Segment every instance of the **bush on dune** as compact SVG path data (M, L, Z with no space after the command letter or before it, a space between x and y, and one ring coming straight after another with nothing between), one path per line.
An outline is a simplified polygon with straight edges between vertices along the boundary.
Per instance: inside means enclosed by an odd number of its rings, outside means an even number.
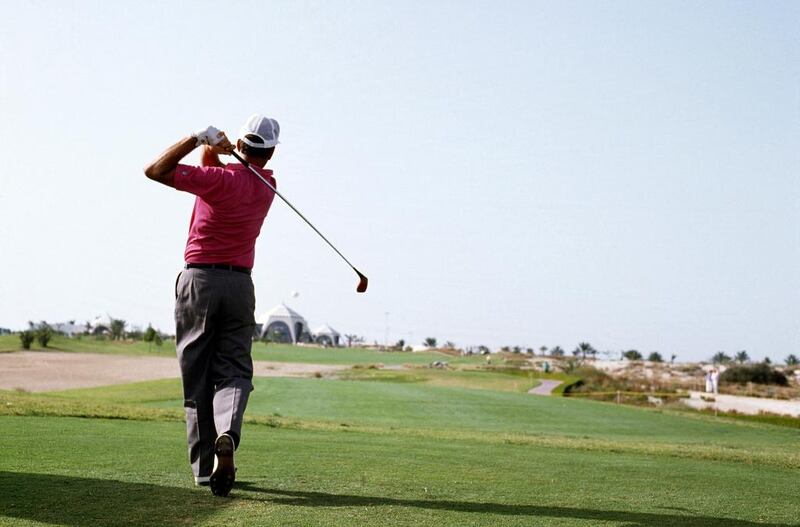
M734 366L729 368L721 374L720 381L731 383L744 384L749 382L757 384L769 384L783 386L788 386L788 380L785 375L781 372L764 363Z

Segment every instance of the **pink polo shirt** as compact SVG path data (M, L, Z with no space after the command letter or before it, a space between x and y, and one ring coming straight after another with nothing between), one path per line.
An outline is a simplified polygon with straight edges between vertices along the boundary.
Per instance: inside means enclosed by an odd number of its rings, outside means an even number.
M185 252L185 262L190 263L221 263L248 268L252 268L254 263L255 243L274 198L274 193L243 165L232 162L225 167L202 167L178 165L175 173L174 184L176 189L196 195ZM255 167L272 185L277 185L271 170Z

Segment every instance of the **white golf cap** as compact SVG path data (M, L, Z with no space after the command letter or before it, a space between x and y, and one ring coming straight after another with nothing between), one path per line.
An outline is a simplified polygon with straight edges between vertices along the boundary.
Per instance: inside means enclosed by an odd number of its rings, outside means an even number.
M240 135L243 142L248 145L255 148L271 148L278 144L280 129L279 123L274 119L262 116L258 114L253 114L246 122L240 131ZM254 135L262 139L264 143L257 143L247 139L245 135Z

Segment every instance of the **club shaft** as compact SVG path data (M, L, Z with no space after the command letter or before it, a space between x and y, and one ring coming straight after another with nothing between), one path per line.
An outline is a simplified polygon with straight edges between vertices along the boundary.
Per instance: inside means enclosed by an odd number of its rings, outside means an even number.
M235 151L231 154L255 175L268 187L277 195L299 216L338 254L352 269L358 273L358 271L340 251L314 226L302 213L267 180L263 176Z

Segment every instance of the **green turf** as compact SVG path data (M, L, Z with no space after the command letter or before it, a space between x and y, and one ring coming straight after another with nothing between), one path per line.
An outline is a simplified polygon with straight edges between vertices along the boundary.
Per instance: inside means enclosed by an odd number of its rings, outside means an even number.
M41 394L0 392L0 525L503 525L659 527L664 526L800 526L797 489L800 484L800 430L698 414L622 406L569 398L531 396L509 388L527 378L509 373L415 369L404 371L362 369L343 372L348 381L325 378L257 378L249 406L239 461L239 482L232 499L216 499L191 485L186 459L179 380L169 380ZM462 383L472 383L480 389L464 388Z
M476 356L453 356L437 352L386 352L357 348L324 348L313 346L295 346L280 344L266 344L262 342L253 342L252 355L255 360L304 363L329 364L375 364L394 365L411 364L420 365L429 364L435 361L445 361L451 364L482 364L483 358ZM129 355L147 355L175 356L175 345L173 340L167 340L160 346L140 341L113 341L87 336L79 338L68 338L56 335L46 348L41 348L37 341L32 345L31 350L41 350ZM21 349L18 335L1 335L0 340L0 352L17 351Z
M413 435L417 432L445 437L476 437L486 433L505 434L508 441L554 445L568 445L588 449L621 448L641 452L657 452L668 455L718 459L757 459L765 463L800 467L800 431L762 424L752 424L701 415L622 406L592 401L531 396L526 394L457 388L447 388L415 383L373 382L318 379L257 378L248 408L248 417L275 417L333 427L346 426L385 430ZM59 392L47 397L56 401L132 405L179 412L182 398L178 379L152 382Z
M185 459L182 422L151 422L45 417L0 417L0 451L7 453L0 471L0 521L4 525L249 525L485 525L695 527L797 526L796 470L713 461L677 459L626 453L591 452L568 449L462 440L438 441L352 431L316 431L248 426L238 456L238 485L230 499L213 498L206 489L192 487Z
M430 386L449 387L456 387L499 391L520 392L524 393L540 384L540 380L532 371L522 375L491 371L484 369L446 369L423 367L401 369L369 369L357 368L341 371L335 377L342 380L352 380L397 383L418 383Z
M161 346L141 341L112 341L105 339L98 339L93 336L82 336L78 338L71 338L55 335L46 348L41 347L37 341L30 346L32 351L53 351L99 353L122 355L145 355L150 354L154 355L175 356L175 348L174 341L168 340L164 341ZM18 351L22 349L18 335L0 335L0 352Z
M476 356L453 356L437 352L385 352L356 348L325 348L267 344L256 342L253 346L253 359L258 360L327 364L378 364L391 365L414 364L418 365L429 364L435 361L445 361L451 364L479 364L483 362L481 358Z

